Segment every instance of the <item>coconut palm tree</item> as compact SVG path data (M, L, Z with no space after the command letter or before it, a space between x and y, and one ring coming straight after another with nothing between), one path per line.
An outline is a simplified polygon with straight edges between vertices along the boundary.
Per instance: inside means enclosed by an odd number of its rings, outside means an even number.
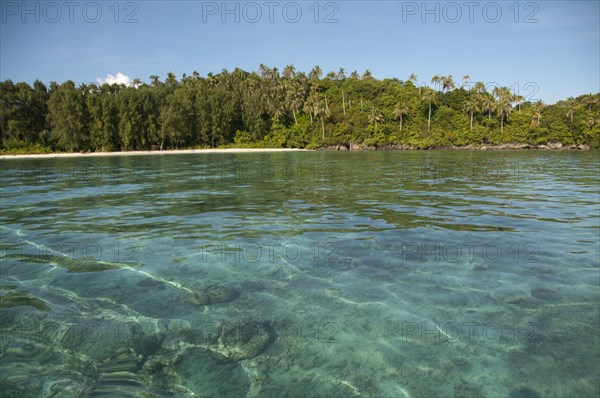
M503 134L504 119L512 112L512 104L514 101L514 97L508 88L504 87L501 88L495 87L493 91L494 96L498 99L496 109L501 120L501 134Z
M413 84L414 86L417 81L417 75L415 73L411 73L409 76L408 81L411 81ZM421 87L419 84L419 97L421 94Z
M310 71L308 76L310 80L315 81L319 80L321 77L323 73L322 69L317 65Z
M284 78L289 79L291 79L295 77L296 73L295 66L290 64L285 67L283 73Z
M467 85L470 78L470 76L469 75L465 75L461 78L463 79L463 83L462 87L466 86Z
M177 83L176 76L173 72L169 71L167 74L167 79L166 77L165 83L168 85L176 85Z
M474 92L480 94L486 93L486 88L484 83L482 82L476 82L472 89L473 91Z
M271 72L269 68L264 64L261 63L259 66L259 70L258 73L260 77L265 78L269 77Z
M151 75L150 78L152 86L156 87L157 86L161 83L158 75Z
M452 75L447 75L449 76L441 76L440 80L442 87L442 92L449 91L455 88L456 87Z
M404 115L408 114L409 110L407 105L405 101L402 101L397 103L393 111L394 118L399 121L400 131L402 131L403 123L403 115Z
M542 116L542 112L545 107L545 105L540 101L542 100L538 100L532 107L532 118L531 125L534 129L540 126Z
M465 112L469 114L470 114L470 131L472 131L473 127L473 121L474 113L478 111L479 111L479 101L475 94L473 93L465 102Z
M433 76L431 80L431 83L434 84L434 89L437 90L437 86L441 83L442 79L439 75L438 76L437 74Z
M340 67L338 72L337 74L337 78L338 80L342 80L346 79L345 70L344 68Z
M491 120L491 113L496 110L496 102L493 96L491 96L489 94L482 96L481 104L481 108L483 111L488 113L488 120Z
M383 120L383 115L379 113L375 113L375 108L376 107L372 106L372 111L368 118L369 120L369 124L374 124L376 127L378 123L379 122Z
M314 110L315 112L315 116L320 117L322 129L322 138L324 141L325 137L325 128L324 124L325 118L327 118L331 115L329 108L325 102L325 104L321 104L321 102L317 102Z
M570 122L570 130L572 133L572 130L574 115L576 111L579 107L579 105L573 98L569 98L566 103L566 110L567 108L566 116L569 118Z
M424 101L428 102L429 109L428 118L428 131L430 131L431 118L432 108L432 104L436 104L437 103L436 96L436 92L432 90L427 90L423 95L422 97Z

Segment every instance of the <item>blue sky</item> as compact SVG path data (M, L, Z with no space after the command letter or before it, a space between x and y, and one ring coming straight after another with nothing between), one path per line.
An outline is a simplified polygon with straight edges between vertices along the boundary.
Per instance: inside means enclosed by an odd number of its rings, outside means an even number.
M236 67L255 71L261 63L282 69L289 63L306 72L317 64L326 72L344 67L348 73L356 69L361 73L368 67L376 78L393 77L406 80L410 73L416 73L420 83L428 83L434 74L453 75L458 82L465 73L474 81L508 86L531 100L553 101L600 90L600 2L596 1L426 1L255 1L120 1L57 1L0 1L0 79L32 82L37 78L45 82L58 81L94 82L119 73L146 81L152 73L164 77L169 70L179 76L196 70L202 75Z

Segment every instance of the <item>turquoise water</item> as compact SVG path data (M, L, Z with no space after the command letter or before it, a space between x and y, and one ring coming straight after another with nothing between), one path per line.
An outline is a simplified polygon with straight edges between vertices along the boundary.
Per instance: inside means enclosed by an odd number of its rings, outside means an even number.
M175 155L2 161L0 291L2 296L0 377L3 397L92 397L99 396L160 397L214 396L251 397L314 396L339 397L597 397L600 393L599 289L600 201L598 152L325 152Z

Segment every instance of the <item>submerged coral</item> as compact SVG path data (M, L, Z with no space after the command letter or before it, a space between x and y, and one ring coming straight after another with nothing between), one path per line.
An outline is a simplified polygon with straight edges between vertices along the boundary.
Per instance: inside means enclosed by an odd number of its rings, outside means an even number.
M205 305L228 302L233 300L239 297L239 293L236 288L217 285L212 284L201 288L197 288L186 296L187 301L196 305Z

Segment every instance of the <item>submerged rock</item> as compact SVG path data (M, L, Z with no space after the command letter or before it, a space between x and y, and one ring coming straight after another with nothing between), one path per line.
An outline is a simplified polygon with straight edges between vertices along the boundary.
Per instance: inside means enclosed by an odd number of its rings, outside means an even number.
M556 301L560 300L561 296L556 292L550 289L542 288L535 288L531 290L531 295L536 298L543 300L550 301Z
M0 298L0 308L11 308L21 306L31 306L35 308L40 311L51 311L50 307L42 300L32 296L26 291L12 291Z
M454 395L453 393L454 398L484 398L482 387L481 385L476 385L468 383L464 379L461 383L454 386Z
M239 292L235 288L217 285L209 285L202 288L196 288L193 293L189 293L186 298L191 304L200 305L207 305L232 301L239 297Z
M209 349L216 351L230 359L236 361L255 357L262 353L274 340L274 330L268 323L250 322L245 323L223 324L219 324L215 331L208 336Z
M522 387L518 389L513 389L509 394L509 398L541 398L540 394L536 391L533 389L529 387Z
M351 258L333 258L331 259L325 259L322 264L323 266L336 271L347 271L352 269L358 266L360 264Z
M62 268L72 273L95 272L116 269L139 267L143 265L135 262L127 263L106 262L90 258L72 258L67 256L39 254L37 255L18 255L10 256L16 258L21 262L41 264L50 264L50 265Z
M137 286L140 287L145 288L149 288L164 289L166 284L162 281L156 279L150 278L146 278L137 282Z
M203 397L247 397L251 384L250 379L240 364L217 353L198 347L185 349L171 364L162 371L169 373L170 385L179 384L185 387L188 391Z

